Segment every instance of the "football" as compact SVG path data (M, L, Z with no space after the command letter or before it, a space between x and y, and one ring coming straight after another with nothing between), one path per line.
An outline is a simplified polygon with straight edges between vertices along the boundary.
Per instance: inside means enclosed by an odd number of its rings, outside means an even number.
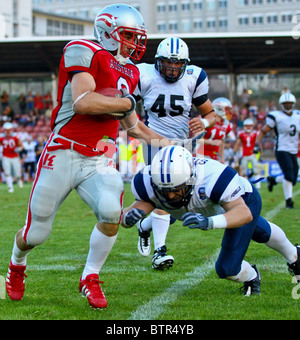
M113 97L117 97L121 98L123 95L123 94L120 90L113 88L103 88L101 89L95 91L95 92L105 96ZM108 115L116 117L123 117L124 115L124 113L122 112L118 112L114 113L108 113Z

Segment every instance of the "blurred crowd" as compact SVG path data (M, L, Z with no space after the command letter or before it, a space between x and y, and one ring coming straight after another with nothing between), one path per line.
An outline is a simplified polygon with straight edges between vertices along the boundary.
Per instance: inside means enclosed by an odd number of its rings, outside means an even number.
M13 131L23 143L24 149L20 154L22 165L23 179L25 182L33 180L37 162L42 148L51 133L51 115L53 107L53 101L50 91L44 94L28 92L27 94L21 93L17 99L11 100L10 95L4 90L1 95L0 118L0 136L4 135L3 125L7 122L12 122L14 129ZM259 107L253 99L252 101L246 89L244 90L238 101L234 102L231 110L227 115L227 119L232 123L235 136L243 126L243 121L248 118L252 118L255 123L255 129L260 130L264 124L267 115L270 111L278 109L272 100L264 107ZM140 168L144 166L142 150L142 144L135 140L130 138L125 134L120 131L120 135L117 142L118 150L115 160L124 180L129 182L132 177ZM274 145L274 136L269 136L264 142L264 149L269 149L272 153ZM226 145L226 149L232 149L234 141L230 141ZM140 112L140 119L143 120L143 112ZM2 154L1 145L0 147L0 161ZM27 163L31 164L30 168ZM3 180L3 173L1 170Z

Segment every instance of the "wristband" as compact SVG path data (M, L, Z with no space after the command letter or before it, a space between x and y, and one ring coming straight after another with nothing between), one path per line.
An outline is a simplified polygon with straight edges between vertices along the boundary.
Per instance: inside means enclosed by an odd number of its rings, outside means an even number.
M215 229L225 229L227 226L227 221L225 216L223 215L225 214L218 214L220 215L216 215L208 218L211 220L212 224L212 228Z
M209 121L208 123L207 119L203 119L205 118L201 119L204 125L204 128L207 128L209 125Z

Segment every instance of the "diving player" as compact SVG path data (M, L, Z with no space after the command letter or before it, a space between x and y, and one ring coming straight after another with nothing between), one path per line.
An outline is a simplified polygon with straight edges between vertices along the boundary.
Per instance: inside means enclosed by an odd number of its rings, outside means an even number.
M263 243L282 254L288 262L288 269L300 283L300 247L292 245L281 228L260 216L262 204L260 195L253 185L246 179L238 175L234 169L219 162L211 159L195 158L185 148L178 146L170 146L162 149L156 155L151 164L136 174L132 182L132 191L136 200L130 207L124 209L122 217L122 225L127 228L132 226L156 208L164 209L178 219L183 221L183 225L193 229L197 228L202 230L217 229L225 229L220 252L215 268L219 277L244 284L244 295L260 294L260 286L261 278L258 269L244 260L251 239L259 243ZM199 245L205 241L201 238Z

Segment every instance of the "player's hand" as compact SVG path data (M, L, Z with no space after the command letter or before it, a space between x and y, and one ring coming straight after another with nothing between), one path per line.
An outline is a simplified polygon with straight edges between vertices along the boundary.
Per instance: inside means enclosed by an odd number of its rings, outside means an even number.
M205 129L204 131L201 132L201 133L194 137L189 139L179 140L173 140L174 144L174 145L178 145L184 147L190 151L191 152L194 150L197 144L198 140L202 139L206 133Z
M254 154L258 154L261 150L259 145L257 142L254 147L253 152Z
M187 213L182 216L183 220L183 226L187 226L191 229L195 229L208 230L213 228L212 223L210 223L210 219L206 217L199 213L194 213L191 212Z
M135 111L136 107L136 102L133 96L128 92L127 88L125 88L121 89L121 90L123 94L122 98L126 98L130 99L131 103L131 107L128 111L124 112L124 116L121 118L119 119L123 119L128 116L133 112Z
M146 214L143 210L135 208L125 214L123 218L123 220L126 225L131 227L135 225L139 220L143 218Z
M198 116L190 119L188 123L189 125L189 130L195 134L199 133L200 132L205 129L205 126L200 116Z

